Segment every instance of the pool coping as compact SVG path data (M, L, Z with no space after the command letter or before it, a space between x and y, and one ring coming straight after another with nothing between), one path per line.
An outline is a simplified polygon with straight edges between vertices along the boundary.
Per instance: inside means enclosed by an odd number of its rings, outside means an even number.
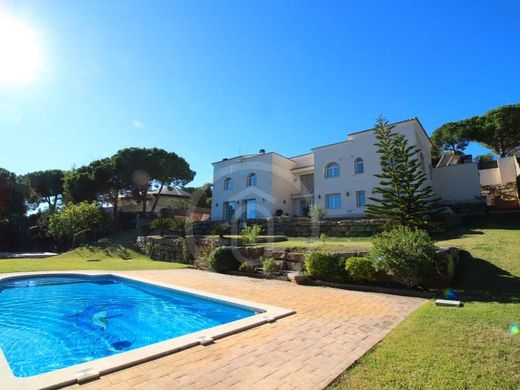
M69 271L59 272L51 271L49 272L29 272L4 274L0 275L0 281L6 278L43 275L76 275L99 276L113 276L150 284L216 300L263 311L261 313L228 323L181 336L102 358L29 377L15 377L10 368L9 364L0 348L0 378L2 378L2 385L14 389L53 389L97 379L103 375L152 360L189 348L199 345L208 345L221 338L272 322L295 313L295 310L230 297L153 280L116 272L76 271Z

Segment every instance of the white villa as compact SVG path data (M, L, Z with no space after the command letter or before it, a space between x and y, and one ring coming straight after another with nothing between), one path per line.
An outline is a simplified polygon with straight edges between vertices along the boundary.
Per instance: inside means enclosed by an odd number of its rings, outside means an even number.
M309 153L288 158L274 152L266 153L263 149L256 154L244 155L225 159L214 163L214 181L211 216L214 221L238 219L249 219L264 218L283 214L295 216L307 216L309 207L313 204L321 204L327 218L359 217L364 215L366 205L378 180L374 175L380 171L379 160L376 150L374 128L349 134L346 140L336 143L313 148ZM428 179L426 184L430 185L448 203L478 202L481 198L479 178L477 165L472 163L438 168L433 168L431 164L431 142L418 118L413 118L391 124L394 132L404 134L410 145L415 145L420 151L418 155Z

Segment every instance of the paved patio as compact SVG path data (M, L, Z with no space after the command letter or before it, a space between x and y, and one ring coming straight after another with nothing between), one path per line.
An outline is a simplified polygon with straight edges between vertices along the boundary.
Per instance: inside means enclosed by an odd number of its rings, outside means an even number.
M326 386L385 336L388 332L425 301L424 299L351 291L320 287L298 286L282 281L254 279L186 269L182 270L140 271L126 272L132 275L224 295L295 309L296 314L265 325L223 338L208 346L198 346L149 362L104 376L98 380L71 388L92 389L220 389L319 389Z

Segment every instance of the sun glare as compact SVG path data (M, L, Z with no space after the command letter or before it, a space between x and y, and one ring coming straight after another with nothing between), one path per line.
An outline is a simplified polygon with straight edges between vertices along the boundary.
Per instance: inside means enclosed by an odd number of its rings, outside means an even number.
M4 85L13 86L28 83L34 78L41 65L41 49L36 35L23 21L4 15L0 15L0 86Z

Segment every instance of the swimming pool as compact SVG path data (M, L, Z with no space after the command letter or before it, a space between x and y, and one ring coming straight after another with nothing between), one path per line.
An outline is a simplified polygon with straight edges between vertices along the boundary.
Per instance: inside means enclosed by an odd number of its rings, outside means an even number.
M201 295L185 290L175 289L115 275L52 274L13 277L0 280L0 347L14 377L23 378L39 375L77 365L87 365L93 361L192 334L200 335L203 331L236 322L247 321L266 313L270 308L255 307Z

